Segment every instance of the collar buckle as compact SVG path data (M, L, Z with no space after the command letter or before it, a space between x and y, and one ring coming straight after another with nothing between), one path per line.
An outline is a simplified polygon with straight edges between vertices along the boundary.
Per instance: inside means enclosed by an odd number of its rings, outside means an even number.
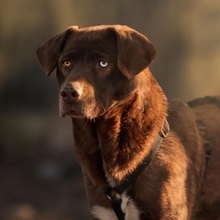
M168 135L170 131L170 127L169 124L165 118L164 123L162 130L161 128L160 135L162 138L166 138Z

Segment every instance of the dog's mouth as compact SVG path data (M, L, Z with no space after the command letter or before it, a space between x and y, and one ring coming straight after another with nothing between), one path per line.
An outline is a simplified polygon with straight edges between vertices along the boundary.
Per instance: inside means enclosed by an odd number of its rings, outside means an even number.
M84 118L93 119L99 116L101 112L96 102L75 102L71 103L65 102L61 99L59 105L59 113L61 117L65 117L66 115L75 118Z
M65 117L67 115L71 117L83 117L83 115L79 108L74 104L62 102L59 107L60 115L61 117Z

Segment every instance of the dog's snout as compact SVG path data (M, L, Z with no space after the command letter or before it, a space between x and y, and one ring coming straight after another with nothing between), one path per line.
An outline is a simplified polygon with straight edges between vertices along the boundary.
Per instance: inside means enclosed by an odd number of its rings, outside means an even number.
M82 90L81 86L77 83L68 83L70 84L66 84L60 92L60 95L64 101L69 102L73 101L77 99L81 96L82 92Z
M72 89L68 89L64 88L66 89L62 90L60 94L62 97L62 98L66 99L64 98L77 98L79 96L77 92L78 91L76 91Z

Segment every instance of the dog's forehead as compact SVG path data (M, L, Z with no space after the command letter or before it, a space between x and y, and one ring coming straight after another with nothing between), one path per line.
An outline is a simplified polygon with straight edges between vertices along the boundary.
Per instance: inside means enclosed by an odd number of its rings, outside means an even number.
M86 49L90 49L90 50L94 48L105 49L112 49L116 47L116 42L113 36L113 35L108 32L107 28L98 29L96 28L84 28L82 29L77 30L79 31L72 32L67 41L66 40L65 50L68 50L72 48Z

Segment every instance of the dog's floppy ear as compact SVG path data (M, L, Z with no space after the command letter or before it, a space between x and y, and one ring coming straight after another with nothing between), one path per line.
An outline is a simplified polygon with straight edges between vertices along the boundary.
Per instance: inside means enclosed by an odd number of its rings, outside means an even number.
M62 50L65 45L64 44L66 38L72 33L77 30L78 30L78 27L76 26L71 26L65 31L61 33L50 39L39 47L36 52L38 60L39 63L42 69L46 74L48 77L52 71L56 68L58 59L59 58L59 54Z
M143 35L136 31L126 26L116 26L114 29L117 35L117 40L118 54L117 63L118 67L120 70L125 76L130 78L133 75L137 74L149 66L149 65L154 58L156 54L155 48L154 47L150 41Z

